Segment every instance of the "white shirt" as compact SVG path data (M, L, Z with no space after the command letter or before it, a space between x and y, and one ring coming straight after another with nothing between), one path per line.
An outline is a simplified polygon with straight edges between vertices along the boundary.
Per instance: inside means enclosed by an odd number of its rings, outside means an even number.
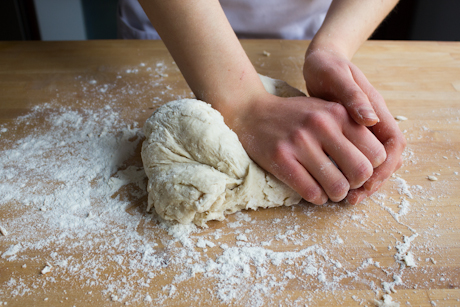
M312 39L324 20L326 14L332 0L221 0L220 3L233 29L239 38L268 38L291 39ZM137 0L119 0L118 15L118 32L120 38L135 39L161 39L151 24Z

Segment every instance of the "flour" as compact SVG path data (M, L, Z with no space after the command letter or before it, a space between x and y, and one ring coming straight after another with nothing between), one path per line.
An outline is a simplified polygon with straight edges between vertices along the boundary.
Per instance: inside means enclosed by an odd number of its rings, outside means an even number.
M400 177L396 176L392 176L395 178L391 180L393 180L398 184L398 188L399 192L401 195L405 195L411 199L413 198L413 197L405 180Z
M398 303L393 301L391 296L387 294L383 295L383 301L379 301L375 300L375 302L376 306L381 307L398 307L401 305Z
M404 121L408 120L408 118L404 116L400 115L396 115L398 116L395 116L395 119L399 121Z
M303 203L295 207L271 209L268 217L260 212L241 212L205 230L192 225L171 224L154 214L147 213L146 179L139 156L143 134L137 122L142 122L155 107L168 100L190 97L188 90L180 98L156 78L168 78L165 73L168 62L162 62L126 67L108 80L89 74L77 78L74 84L79 93L58 93L55 99L38 105L22 116L0 127L0 224L7 234L0 237L0 267L7 265L10 269L0 275L0 294L2 305L21 305L25 301L52 301L50 295L57 287L71 293L77 285L83 295L79 299L61 292L63 302L78 306L94 300L103 305L112 301L127 305L167 305L180 299L186 305L224 304L242 306L310 306L320 302L335 305L336 299L325 300L316 292L351 290L372 290L378 298L382 291L393 293L398 289L431 283L420 273L436 263L442 266L443 255L435 249L437 224L434 220L430 234L413 232L409 227L411 217L423 217L427 209L423 202L436 207L439 194L428 203L427 191L409 186L401 175L384 190L389 194L378 194L362 204L352 207L333 204L318 207ZM419 284L409 284L403 276L409 270L422 276ZM286 297L286 290L294 287L302 293L301 298ZM148 93L160 89L163 93L161 97L149 97ZM122 102L126 109L121 108L120 99L129 99L130 103ZM370 302L357 294L356 301ZM150 75L143 80L141 76L146 73ZM420 263L419 258L431 260ZM361 237L354 241L355 233ZM452 278L447 271L446 280Z
M22 249L22 245L21 244L17 244L15 245L11 245L1 256L2 258L6 258L7 260L11 261L16 259L16 254Z
M47 263L45 267L42 269L40 273L43 275L50 273L52 271L53 267L51 264Z
M7 230L3 227L1 225L0 227L0 234L1 234L6 237L8 234Z
M409 267L416 267L415 259L414 258L413 253L409 251L411 244L411 243L418 235L417 233L409 237L408 236L404 236L403 242L397 242L397 243L395 247L397 251L397 255L396 253L395 258L397 261L404 261L405 265Z
M143 129L146 139L143 143L141 152L144 168L149 180L147 189L149 193L147 210L153 209L164 219L184 224L193 223L206 228L206 222L213 220L223 220L226 215L246 209L270 208L280 206L290 206L300 202L301 196L271 174L267 172L250 159L236 135L225 123L221 114L205 102L194 99L182 99L169 102L156 110L146 122ZM303 96L303 93L282 81L263 76L259 77L269 93L283 97Z

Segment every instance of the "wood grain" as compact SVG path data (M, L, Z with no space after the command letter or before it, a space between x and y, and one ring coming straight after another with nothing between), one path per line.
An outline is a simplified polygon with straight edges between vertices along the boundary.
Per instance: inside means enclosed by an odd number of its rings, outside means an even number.
M413 196L401 195L395 177L385 184L379 195L354 207L338 204L317 207L304 203L295 207L245 212L251 223L230 215L225 222L211 222L208 229L201 230L191 238L212 238L217 231L222 235L215 243L238 247L236 235L246 233L251 244L270 241L269 249L278 252L296 251L319 244L326 251L326 255L316 255L326 277L330 279L329 288L315 276L302 274L304 258L276 265L266 264L267 276L283 284L272 287L261 303L265 306L373 306L374 299L382 299L384 281L392 282L394 274L402 277L402 282L391 296L402 305L419 306L460 306L460 152L460 42L407 42L371 41L364 44L353 60L385 99L392 114L405 116L409 120L398 122L408 141L404 165L396 174L407 183ZM8 128L0 137L0 150L4 151L34 131L46 131L49 127L46 116L38 117L27 127L16 127L17 118L32 113L34 107L49 104L46 113L58 110L102 109L109 100L122 121L142 124L157 107L170 100L193 96L163 44L155 41L113 41L74 42L0 42L0 127ZM80 271L90 267L92 258L103 257L91 249L66 249L55 240L50 246L26 251L17 259L0 258L0 302L7 302L9 306L85 306L98 305L212 306L227 305L215 294L222 281L199 273L176 284L176 294L167 291L175 277L183 272L183 265L170 263L148 280L146 271L124 268L109 260L103 268L92 268L98 282L90 283L91 278L65 271L52 262L55 270L45 275L40 273L48 261L53 261L49 254L54 250L63 256L72 257L74 266L80 263ZM258 72L287 82L305 91L302 75L303 57L309 41L243 40L242 44ZM162 254L163 260L176 257L177 252L184 249L179 242L170 242L171 238L145 211L146 197L137 199L121 188L117 193L131 202L124 213L140 219L135 232L145 242L157 242L156 253ZM395 260L395 246L414 233L418 234L410 246L417 263L415 268L405 267ZM240 296L230 302L236 306L258 305L250 286L264 283L264 278L251 274L245 281ZM11 200L0 204L0 226L21 218L28 209ZM0 256L12 245L20 243L14 228L7 237L0 236ZM193 248L199 257L215 259L223 253L219 245L205 249ZM410 204L410 212L398 221L390 214L399 210L398 205L404 197ZM91 238L91 242L113 242L114 233L99 233ZM141 166L140 144L126 165ZM109 285L125 288L127 295L114 298ZM135 251L127 251L119 255L128 263ZM84 244L84 239L70 239L69 244ZM44 231L29 236L50 236L54 234ZM438 181L429 181L426 176L436 174ZM153 298L152 303L144 299L147 293ZM7 184L7 178L1 177L0 184ZM371 258L373 265L362 265ZM30 231L26 222L22 232ZM286 278L288 270L295 278ZM59 182L49 182L51 189ZM335 267L330 259L341 263ZM237 222L241 224L239 228L231 227ZM98 86L91 87L92 79ZM253 263L250 270L257 270Z

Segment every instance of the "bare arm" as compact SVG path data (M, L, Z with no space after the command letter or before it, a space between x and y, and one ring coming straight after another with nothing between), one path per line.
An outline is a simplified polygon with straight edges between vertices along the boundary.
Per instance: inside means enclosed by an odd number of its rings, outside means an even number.
M343 200L350 188L359 188L372 174L372 169L385 161L385 151L382 145L368 129L353 122L343 106L313 98L302 97L289 99L276 97L267 93L226 18L217 0L141 0L140 2L152 23L162 38L197 98L204 100L221 112L228 126L236 132L245 149L253 160L297 191L305 199L316 204L322 204L329 198L335 201ZM340 170L331 163L328 155L339 165Z
M361 1L363 0L334 0L329 9L324 22L322 26L313 39L310 49L330 47L343 54L350 60L363 42L367 40L377 27L395 6L399 0Z
M233 121L234 108L243 108L253 95L260 95L265 92L256 72L233 31L220 5L218 0L141 0L140 2L153 25L160 35L177 64L196 97L209 103L222 113L228 125Z

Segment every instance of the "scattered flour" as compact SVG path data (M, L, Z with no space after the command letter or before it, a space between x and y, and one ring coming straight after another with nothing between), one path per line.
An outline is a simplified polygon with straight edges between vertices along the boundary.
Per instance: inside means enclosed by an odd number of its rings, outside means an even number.
M16 259L16 254L22 249L22 245L20 243L18 244L12 245L0 256L3 258L5 258L10 261Z
M390 295L386 294L384 295L383 296L383 300L381 301L375 300L375 303L377 307L400 307L400 304L396 302L393 302L392 298Z
M0 234L4 235L2 236L7 236L8 234L7 230L3 227L1 225L0 228Z
M419 235L416 233L409 237L408 236L404 236L403 242L397 242L396 246L395 247L397 251L397 253L394 258L398 261L404 261L405 265L409 267L416 267L415 259L414 258L413 254L409 250L411 246L411 242Z
M408 120L408 118L404 116L400 115L396 115L398 116L395 116L395 120L396 119L400 121L404 121Z
M249 306L285 305L302 306L315 304L315 290L372 289L377 297L380 292L393 293L396 287L404 287L403 274L406 269L417 270L414 243L418 233L401 221L413 214L417 195L400 176L393 179L400 199L396 201L385 195L376 195L369 201L352 208L334 204L321 207L305 205L273 210L273 218L265 220L257 215L242 212L205 230L192 225L172 224L144 211L147 204L146 179L140 158L140 144L144 137L138 124L132 122L133 114L144 120L139 110L147 108L135 101L151 101L153 108L162 102L179 98L168 93L162 82L128 82L129 76L148 72L150 78L168 78L165 69L168 64L162 62L151 65L147 63L125 69L116 75L116 84L90 76L81 76L74 81L82 94L56 97L54 101L36 106L31 111L0 130L0 233L0 263L12 264L19 270L0 275L0 296L3 305L19 303L21 298L34 296L45 302L57 282L70 290L77 284L88 293L73 305L91 300L97 294L110 301L126 304L167 305L170 300L180 297L185 304L196 305L209 304L209 299L226 304ZM383 240L397 241L387 254L395 253L393 266L384 267L370 257L382 253L381 245L388 246ZM285 288L294 286L305 291L300 298L290 300L285 295ZM353 227L365 237L353 242L351 234L339 232L345 227ZM150 88L163 88L163 98L142 96ZM133 101L129 110L120 109L119 97L131 97ZM376 306L400 306L384 294L384 300ZM7 138L10 133L17 136L14 141ZM370 239L381 236L382 242ZM412 234L403 235L407 228ZM71 106L78 99L76 108Z
M400 177L396 176L395 175L393 180L397 183L399 192L401 195L405 195L410 199L414 198L413 197L410 191L406 181Z

